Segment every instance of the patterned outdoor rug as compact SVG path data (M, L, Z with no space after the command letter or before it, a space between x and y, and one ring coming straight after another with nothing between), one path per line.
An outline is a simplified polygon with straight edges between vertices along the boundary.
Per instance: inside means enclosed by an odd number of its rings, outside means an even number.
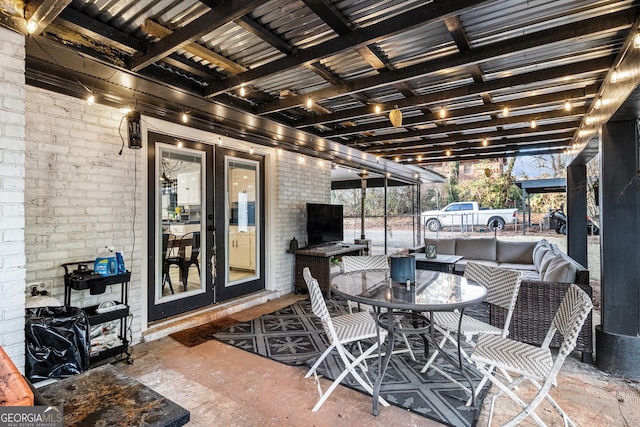
M480 408L488 386L483 391L474 406L465 406L469 394L433 370L423 374L419 372L427 361L424 357L422 339L410 337L413 350L417 361L412 361L408 353L397 354L392 357L381 389L381 396L391 404L411 411L449 426L475 426ZM211 336L217 340L259 355L290 365L304 365L306 370L327 346L326 337L319 320L312 312L309 300L305 300L247 322L237 323ZM317 372L328 378L334 379L342 370L337 353L332 357L328 357ZM343 302L328 299L327 305L332 315L345 314L347 310ZM445 361L438 357L436 364L456 379L465 380ZM374 382L379 361L375 358L368 361L370 378ZM358 391L363 391L350 375L341 383ZM471 375L475 386L481 377L474 369ZM404 345L401 340L396 339L396 349Z

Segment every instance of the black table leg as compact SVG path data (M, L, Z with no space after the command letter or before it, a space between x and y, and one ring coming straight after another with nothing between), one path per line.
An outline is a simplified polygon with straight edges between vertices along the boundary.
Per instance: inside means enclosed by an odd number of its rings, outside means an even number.
M395 338L395 331L393 310L389 309L387 312L387 323L386 327L388 334L388 340L387 349L384 358L379 365L378 377L376 380L373 390L373 406L372 411L374 416L379 415L379 394L382 382L394 348ZM378 348L379 362L380 360L381 343L379 338L380 347Z

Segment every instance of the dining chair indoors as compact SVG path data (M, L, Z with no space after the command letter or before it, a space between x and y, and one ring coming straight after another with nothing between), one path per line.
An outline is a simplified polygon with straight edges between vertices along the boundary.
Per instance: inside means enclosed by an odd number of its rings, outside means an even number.
M469 345L474 346L473 338L482 333L504 338L508 336L511 319L516 302L521 281L521 272L471 262L465 267L464 278L484 285L487 289L486 301L489 305L490 311L492 305L498 306L507 310L507 314L503 328L499 328L458 312L434 312L431 317L435 327L443 336L439 346L444 346L447 341L457 346L459 338L463 336ZM441 353L437 347L420 372L425 373L430 367L468 391L466 387L434 364L436 357ZM478 394L488 379L484 377L472 392L473 396L467 401L468 406ZM469 359L468 354L460 347L460 363L462 357Z
M362 273L365 281L364 273L374 271L384 271L389 277L390 269L387 255L370 255L366 256L342 256L342 274L351 274ZM407 348L396 349L391 354L408 353L414 362L416 359L405 333L402 333L401 336ZM364 311L374 312L373 307L348 300L348 308L351 313L354 307L359 310Z
M179 240L177 256L172 256L167 259L168 268L172 265L178 266L180 272L180 276L183 284L184 291L187 291L188 281L188 276L191 265L195 265L200 277L200 268L198 259L200 252L200 232L185 233Z
M345 377L349 374L369 393L373 395L372 385L366 373L366 368L362 364L363 360L379 348L379 341L383 342L386 337L386 331L379 328L369 312L355 312L331 318L318 283L306 266L302 272L309 291L313 313L319 317L330 344L306 374L305 379L314 376L320 396L312 411L316 412ZM335 348L345 369L336 378L327 390L323 393L317 374L317 369L320 365ZM371 339L374 343L357 357L352 354L344 345ZM378 401L385 406L390 406L381 396ZM359 366L363 375L359 374L356 370Z
M162 252L163 256L162 263L162 287L163 291L166 283L168 283L171 293L174 294L174 290L172 284L169 267L170 269L169 259L171 255L173 248L175 239L175 235L168 233L163 233L162 238Z
M528 415L540 426L546 425L534 412L540 403L546 398L562 417L565 425L576 426L573 422L549 394L550 389L557 384L557 376L566 358L575 348L578 335L588 315L593 307L590 297L576 285L571 285L564 297L554 317L550 328L540 348L536 346L494 335L481 335L473 352L471 358L476 364L480 372L500 389L492 398L488 424L491 425L495 399L505 393L519 405L523 410L503 426L518 426ZM531 382L538 391L528 404L515 394L516 387L526 380ZM563 340L554 361L549 346L556 332L562 334ZM493 374L494 366L521 376L513 380L499 379Z

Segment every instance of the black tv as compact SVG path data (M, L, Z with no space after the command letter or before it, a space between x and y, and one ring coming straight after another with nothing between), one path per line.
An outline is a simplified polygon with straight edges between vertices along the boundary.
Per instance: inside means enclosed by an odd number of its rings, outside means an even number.
M307 203L307 223L308 243L309 247L327 245L344 241L343 228L343 205L338 205L311 203Z

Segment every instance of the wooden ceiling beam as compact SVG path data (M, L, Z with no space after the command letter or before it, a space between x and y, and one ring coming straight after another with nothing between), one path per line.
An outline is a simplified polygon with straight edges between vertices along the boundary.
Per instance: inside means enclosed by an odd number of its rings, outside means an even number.
M471 9L484 2L484 0L449 0L451 1L432 2L403 13L378 24L358 29L342 36L303 50L299 50L297 54L277 60L232 77L208 89L208 96L213 96L236 88L243 84L249 84L259 79L334 55L361 46L392 36L416 27L439 21L448 17ZM294 105L300 105L304 102Z
M543 30L533 33L481 46L465 52L461 52L377 75L353 80L347 84L318 90L308 94L315 99L327 99L345 95L351 93L375 88L421 77L444 70L457 67L467 66L549 44L629 27L633 24L638 8L633 8L601 16L559 26L549 30ZM294 107L303 104L305 99L297 97L284 100L278 100L260 107L257 111L258 114L264 114Z
M310 9L335 32L339 35L343 35L352 32L351 23L331 4L324 0L302 0L305 5Z
M133 54L143 48L143 44L140 40L114 28L100 21L94 19L72 8L67 8L60 13L54 22L72 30L85 37L98 41L104 45L118 49L129 54Z
M161 59L195 41L203 35L212 31L229 22L233 21L255 9L255 8L267 2L263 0L234 0L221 3L210 11L199 17L190 23L162 39L158 42L150 45L147 50L143 55L132 58L130 68L132 71L136 72Z
M182 48L186 51L211 63L216 66L225 70L232 74L240 74L248 69L227 58L197 43L193 42L185 45ZM172 34L173 31L149 19L147 19L142 27L142 30L149 34L162 40Z

